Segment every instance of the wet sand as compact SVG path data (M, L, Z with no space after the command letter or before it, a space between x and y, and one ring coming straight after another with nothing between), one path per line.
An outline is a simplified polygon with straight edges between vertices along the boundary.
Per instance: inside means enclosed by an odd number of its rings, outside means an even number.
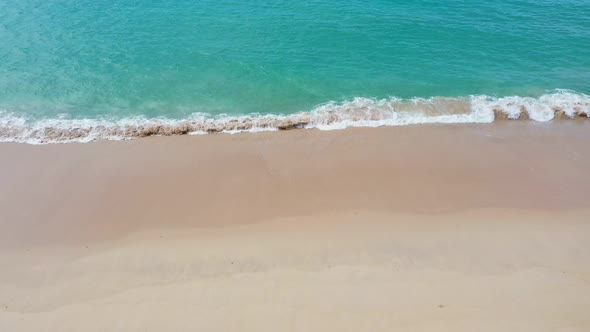
M518 121L481 125L431 125L324 132L308 130L251 134L143 138L135 141L44 145L0 144L0 331L150 331L173 330L238 331L362 331L499 331L588 331L590 326L587 310L590 306L590 174L590 154L586 153L590 135L588 121L556 121L549 123Z

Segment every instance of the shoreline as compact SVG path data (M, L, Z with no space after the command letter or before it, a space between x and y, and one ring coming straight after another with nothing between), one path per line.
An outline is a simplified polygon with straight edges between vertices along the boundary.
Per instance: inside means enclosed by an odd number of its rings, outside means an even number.
M422 124L463 124L490 123L508 120L531 120L539 122L546 122L554 120L576 120L587 119L590 115L590 96L566 90L558 90L536 97L521 97L517 96L495 97L483 95L464 97L439 97L402 99L394 97L383 99L356 97L349 101L339 103L331 102L319 105L309 111L286 114L214 115L203 113L194 113L181 119L159 117L147 118L140 116L116 119L100 118L69 118L65 115L55 118L33 119L0 110L0 142L11 142L33 144L69 143L76 142L85 143L98 140L121 140L155 136L197 135L213 133L248 133L302 129L337 130L359 127L403 126Z
M590 210L586 201L590 190L590 156L585 153L590 133L590 121L557 121L551 122L505 121L492 124L455 124L349 129L341 131L302 130L233 135L153 137L129 141L39 145L0 144L2 159L0 184L0 330L63 331L125 330L129 331L194 330L319 331L335 330L482 331L514 330L533 331L584 331L590 328L585 309L590 305L590 245Z

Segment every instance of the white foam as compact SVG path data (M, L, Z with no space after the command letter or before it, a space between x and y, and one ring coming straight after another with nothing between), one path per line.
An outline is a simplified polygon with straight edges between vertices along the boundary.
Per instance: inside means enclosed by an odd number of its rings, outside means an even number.
M553 120L557 111L561 111L569 117L585 114L587 117L590 113L590 96L576 93L565 90L560 90L554 93L543 95L538 98L513 96L497 98L486 96L477 96L472 98L472 108L477 108L490 111L499 111L505 113L509 119L517 119L521 117L522 113L526 113L530 119L543 122Z
M355 127L401 126L419 124L448 123L490 123L494 121L496 114L503 114L510 119L519 119L524 112L533 121L550 121L556 116L556 112L562 112L569 117L580 115L590 116L590 96L568 91L558 91L537 98L512 96L498 98L484 95L461 98L436 97L432 98L417 98L405 100L399 98L375 99L357 97L350 101L341 103L331 102L319 106L311 111L287 115L258 115L238 116L222 115L213 117L206 114L196 113L185 119L154 118L134 117L114 120L108 119L68 119L63 116L57 118L36 120L0 111L0 142L16 142L34 144L80 142L88 142L96 140L120 140L153 135L177 135L184 134L197 135L215 132L234 134L246 132L276 131L282 129L305 128L316 128L322 130L336 130Z
M483 109L473 109L467 113L452 113L458 110L436 109L436 105L440 98L433 98L427 99L417 98L405 101L400 99L394 98L386 100L375 100L364 98L357 98L351 102L339 105L332 103L318 107L312 113L312 121L305 128L317 128L321 130L337 130L353 127L402 126L417 124L450 123L489 123L494 121L494 115L491 110ZM418 105L434 105L429 109L430 113L435 109L435 114L427 114ZM470 103L469 99L456 98L455 103ZM413 109L409 110L398 110L399 105L405 105Z

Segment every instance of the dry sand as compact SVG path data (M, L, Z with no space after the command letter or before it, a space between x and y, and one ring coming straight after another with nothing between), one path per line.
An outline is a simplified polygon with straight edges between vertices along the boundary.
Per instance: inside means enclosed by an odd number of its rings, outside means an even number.
M545 124L520 121L481 125L435 125L322 132L309 129L274 133L147 138L134 141L39 146L0 144L0 331L525 331L590 331L590 174L590 154L586 153L590 135L590 123L567 121Z

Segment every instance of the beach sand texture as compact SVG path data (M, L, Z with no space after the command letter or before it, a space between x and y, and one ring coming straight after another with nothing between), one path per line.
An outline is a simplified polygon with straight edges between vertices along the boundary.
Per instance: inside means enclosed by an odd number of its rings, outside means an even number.
M429 125L334 131L302 130L253 134L157 137L128 141L46 145L0 144L0 331L506 331L590 331L590 205L590 155L586 153L590 132L589 121L555 121L548 123L509 121L477 125Z

